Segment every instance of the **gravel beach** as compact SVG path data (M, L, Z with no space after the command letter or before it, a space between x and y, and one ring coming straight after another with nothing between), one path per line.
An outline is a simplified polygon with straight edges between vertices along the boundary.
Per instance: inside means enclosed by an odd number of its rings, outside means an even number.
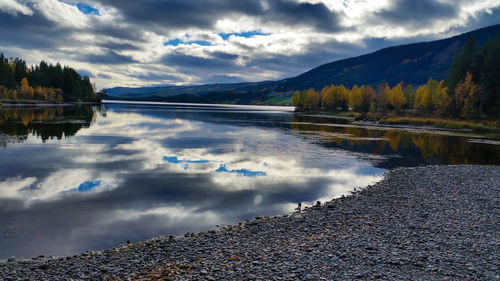
M382 181L354 194L286 215L275 217L259 217L249 221L211 231L177 237L162 237L99 252L90 252L76 256L57 258L40 257L27 260L12 259L0 264L0 280L354 280L500 280L500 166L429 166L425 167L396 169L388 172Z

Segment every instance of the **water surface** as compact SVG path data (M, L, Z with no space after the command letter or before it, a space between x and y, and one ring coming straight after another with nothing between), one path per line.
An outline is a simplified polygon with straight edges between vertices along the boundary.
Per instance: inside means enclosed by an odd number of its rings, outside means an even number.
M384 172L395 167L434 164L500 164L499 139L495 136L486 137L470 133L365 127L351 124L344 120L296 115L287 108L187 105L156 106L152 105L107 104L101 107L88 106L0 109L0 238L0 258L45 255L68 255L116 246L128 240L137 241L161 235L176 235L214 228L219 225L236 223L259 215L288 214L300 202L323 201L346 194L355 187L362 187L379 180Z

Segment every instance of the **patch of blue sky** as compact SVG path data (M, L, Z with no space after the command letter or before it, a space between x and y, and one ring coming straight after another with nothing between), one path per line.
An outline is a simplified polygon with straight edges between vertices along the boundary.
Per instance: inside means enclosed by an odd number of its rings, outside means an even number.
M191 45L191 44L195 44L203 46L209 46L213 45L208 41L196 40L192 41L188 41L187 43Z
M188 41L184 41L180 39L176 38L177 39L173 39L166 42L164 42L164 46L177 46L181 44L192 45L194 44L202 46L212 46L212 43L208 41L198 40Z
M260 36L258 35L265 36L270 35L270 33L265 33L258 31L247 31L249 32L233 33L219 33L218 35L224 40L228 40L230 36L234 35L235 36L249 38L256 36Z
M169 163L176 164L202 164L211 163L209 162L211 161L202 159L198 160L182 160L175 156L165 156L164 155L163 160ZM186 166L187 168L187 165Z
M75 4L74 4L79 10L81 12L88 15L99 15L99 10L95 8L88 4L79 2Z
M102 181L100 180L96 180L98 181L86 181L82 183L76 188L68 190L68 192L89 192L91 191L102 184Z
M163 44L166 46L177 46L182 43L183 43L183 41L177 38L178 39L173 39L168 41Z
M261 171L252 171L247 169L229 170L227 169L225 164L221 164L220 167L214 172L221 173L234 173L241 176L249 177L266 176L266 173Z

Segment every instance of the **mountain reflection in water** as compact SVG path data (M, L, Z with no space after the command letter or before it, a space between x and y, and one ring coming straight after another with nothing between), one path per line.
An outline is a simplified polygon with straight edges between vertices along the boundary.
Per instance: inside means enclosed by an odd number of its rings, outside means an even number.
M127 240L137 241L160 235L176 235L213 228L217 225L234 223L260 215L288 214L299 202L324 201L347 193L355 187L365 186L380 179L386 168L392 168L400 161L418 164L458 160L468 154L444 155L441 149L418 152L421 146L412 143L415 133L402 131L396 146L390 138L399 130L378 130L350 127L345 124L326 124L275 109L266 111L243 107L229 109L181 106L109 105L101 107L84 106L57 108L0 108L0 138L5 145L0 150L0 207L0 258L15 256L27 257L39 255L68 255L90 250L116 246ZM498 145L468 142L467 138L429 134L432 143L444 138L452 138L450 142L464 141L464 150L472 148L478 153L498 155ZM463 161L474 161L479 158L470 157Z

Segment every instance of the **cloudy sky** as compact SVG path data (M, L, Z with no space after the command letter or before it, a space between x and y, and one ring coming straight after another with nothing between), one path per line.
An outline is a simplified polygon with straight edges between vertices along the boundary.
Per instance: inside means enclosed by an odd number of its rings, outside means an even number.
M0 51L10 57L22 57L30 64L38 63L42 59L52 63L59 62L73 67L96 82L98 87L163 85L170 84L189 84L269 80L294 76L326 62L362 54L392 45L443 38L486 26L500 23L500 0L418 0L167 0L126 1L122 0L0 0Z

